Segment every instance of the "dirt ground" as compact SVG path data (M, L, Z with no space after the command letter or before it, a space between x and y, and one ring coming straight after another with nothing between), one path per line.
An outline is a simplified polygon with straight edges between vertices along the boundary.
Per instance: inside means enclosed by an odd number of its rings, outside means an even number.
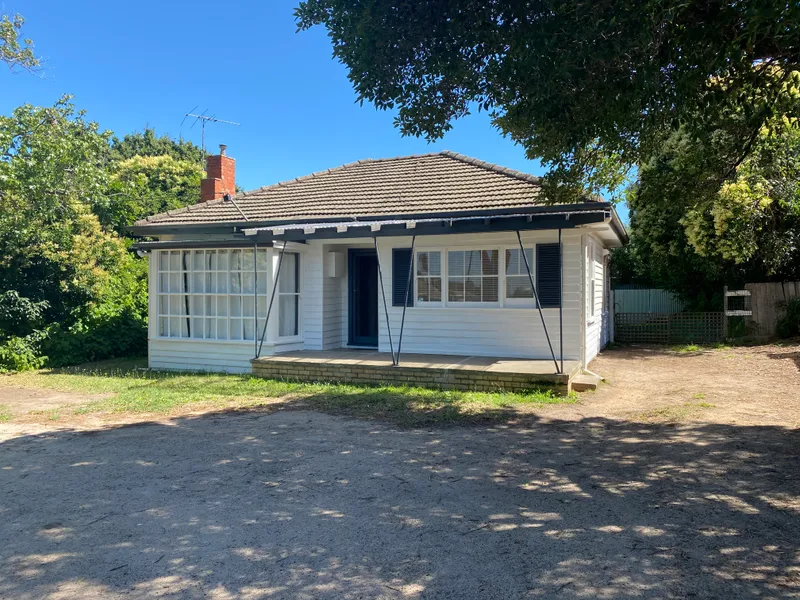
M0 450L0 598L201 598L224 599L276 598L800 598L800 434L798 414L800 371L798 347L761 347L679 355L644 349L610 350L591 365L610 382L576 404L547 407L503 425L403 431L384 424L297 410L181 416L147 424L85 428L11 430L8 423Z
M8 408L12 416L17 416L54 409L65 406L85 404L87 401L103 397L100 395L89 396L80 394L43 389L33 389L8 386L0 386L0 404Z
M691 420L739 425L774 425L800 429L800 345L764 345L748 347L736 347L677 353L655 348L631 347L611 350L602 353L589 367L607 380L591 398L587 397L575 409L576 415L651 420Z

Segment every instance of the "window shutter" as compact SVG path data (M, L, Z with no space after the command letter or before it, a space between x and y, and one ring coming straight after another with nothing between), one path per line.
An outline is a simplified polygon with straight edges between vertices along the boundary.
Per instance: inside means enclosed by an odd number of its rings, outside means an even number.
M556 308L560 306L560 279L561 275L560 254L559 243L552 243L550 244L537 244L536 249L536 271L537 291L542 308Z
M409 269L411 257L411 248L394 248L392 256L392 306L403 306L406 299L406 291L409 275ZM413 279L411 285L411 291L408 295L408 306L413 306L414 301L413 286Z

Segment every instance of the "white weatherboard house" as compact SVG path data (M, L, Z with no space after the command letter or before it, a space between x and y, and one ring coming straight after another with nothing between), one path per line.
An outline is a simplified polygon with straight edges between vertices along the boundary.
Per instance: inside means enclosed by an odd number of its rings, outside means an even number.
M488 374L495 373L497 388L531 384L533 373L564 383L588 364L610 339L607 250L624 244L628 237L612 205L594 197L568 206L544 203L538 178L451 152L361 161L235 195L235 162L222 149L220 155L209 157L200 204L139 220L131 232L153 240L137 244L150 258L149 363L152 368L244 372L311 379L316 378L409 381L486 389ZM529 380L513 381L522 372Z

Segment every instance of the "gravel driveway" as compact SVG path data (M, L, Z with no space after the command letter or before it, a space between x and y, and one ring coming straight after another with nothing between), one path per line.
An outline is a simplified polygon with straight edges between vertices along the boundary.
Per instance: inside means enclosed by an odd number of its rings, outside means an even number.
M692 423L640 423L596 417L567 420L532 416L526 425L415 431L303 411L281 411L271 414L206 415L91 432L65 431L15 437L0 444L0 598L456 598L800 598L800 433L780 427Z

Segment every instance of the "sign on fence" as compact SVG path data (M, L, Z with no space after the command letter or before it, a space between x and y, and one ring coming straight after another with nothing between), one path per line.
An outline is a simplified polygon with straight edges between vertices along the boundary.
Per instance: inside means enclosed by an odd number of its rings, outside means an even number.
M688 343L714 343L724 340L724 325L725 317L723 312L689 312L685 313L615 313L615 341L623 343L640 343L663 344Z

